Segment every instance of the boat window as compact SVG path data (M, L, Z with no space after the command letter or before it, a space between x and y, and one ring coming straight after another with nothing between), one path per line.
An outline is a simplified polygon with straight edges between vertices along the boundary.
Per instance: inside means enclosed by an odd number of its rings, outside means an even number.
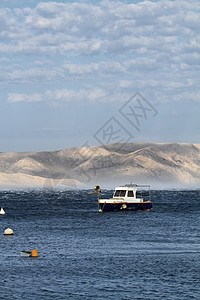
M120 193L120 197L124 197L126 193L125 189L124 191L123 189Z
M120 194L120 190L119 190L115 191L114 197L115 196L119 196Z
M126 190L116 190L114 194L114 197L124 197L126 193Z
M133 191L128 191L128 197L134 197L134 195Z

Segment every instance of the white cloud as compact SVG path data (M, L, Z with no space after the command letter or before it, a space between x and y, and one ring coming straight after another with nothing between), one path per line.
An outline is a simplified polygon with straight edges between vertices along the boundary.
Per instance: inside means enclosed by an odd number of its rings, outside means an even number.
M100 101L104 100L104 98L109 96L105 90L104 89L96 88L90 88L92 89L87 89L71 90L67 89L57 90L50 90L45 93L44 98L44 99L52 104L57 105L70 102L79 102L86 101L93 102Z
M187 46L194 33L200 28L199 6L197 1L191 1L189 6L187 1L176 1L161 1L155 2L147 1L139 2L136 4L128 4L121 2L116 2L105 1L98 4L90 3L55 3L57 2L40 3L34 8L11 10L5 9L0 11L1 21L0 25L4 29L1 35L9 39L2 43L1 52L22 53L26 52L52 55L56 53L65 54L70 51L75 54L107 53L123 51L122 53L139 51L142 46L147 50L154 49L166 51L171 50L177 50L177 43L180 50ZM22 37L21 33L26 33Z
M41 94L35 94L29 95L13 93L9 93L8 96L8 101L9 103L24 102L39 102L43 101L43 98Z
M104 88L94 88L90 87L88 90L88 88L76 90L64 89L48 90L44 93L28 94L8 93L8 102L11 103L28 102L26 103L33 102L45 102L52 106L58 106L67 105L68 103L75 102L80 103L86 101L90 103L120 101L125 100L129 98L129 93L123 92L116 90L114 93L108 89Z
M181 99L188 96L188 87L193 87L196 96L199 88L197 82L199 66L200 37L198 32L200 27L200 8L199 1L170 1L166 0L156 1L143 1L133 4L122 1L108 1L91 2L40 2L34 7L10 9L0 9L0 52L4 58L0 60L1 80L10 84L19 84L22 88L21 94L9 94L8 102L33 101L43 101L47 102L58 101L63 102L74 101L109 101L113 99L117 100L121 93L128 94L140 89L148 92L157 89L160 94L164 93L171 99ZM38 94L29 96L28 89L36 83L38 88ZM91 87L91 91L85 87L88 83ZM4 66L7 58L8 66ZM14 59L9 58L14 54ZM15 65L18 60L19 66ZM176 96L181 93L181 97Z
M6 8L8 9L0 9L0 27L1 31L3 31L9 28L12 29L14 29L13 26L15 23L15 18L10 9Z
M35 94L28 94L30 95L25 94L9 93L8 96L8 102L10 103L23 102L47 102L50 104L59 105L63 103L66 103L74 101L84 101L82 100L95 101L101 99L101 98L106 96L106 94L104 90L97 88L99 89L91 89L88 91L87 89L73 90L64 89L58 90L49 90L42 94L37 93Z

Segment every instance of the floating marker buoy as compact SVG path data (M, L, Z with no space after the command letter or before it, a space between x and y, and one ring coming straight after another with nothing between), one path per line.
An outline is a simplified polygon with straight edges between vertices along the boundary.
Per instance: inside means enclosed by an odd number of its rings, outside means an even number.
M21 256L24 257L38 257L38 252L35 248L35 250L30 251L32 252L28 251L21 251Z
M27 251L21 251L21 256L26 257L30 257L31 256L31 252Z
M13 235L14 233L12 229L8 228L4 231L4 235Z
M31 251L31 256L34 257L38 257L38 251L35 249Z
M6 214L5 213L4 209L2 208L1 207L0 214L2 215Z

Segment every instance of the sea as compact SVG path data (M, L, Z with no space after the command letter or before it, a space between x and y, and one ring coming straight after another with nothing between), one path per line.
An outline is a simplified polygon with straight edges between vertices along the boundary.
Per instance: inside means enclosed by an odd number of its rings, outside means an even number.
M29 299L152 299L182 299L200 299L200 190L157 190L152 192L153 209L149 211L128 212L124 211L98 213L97 195L89 195L87 190L70 190L66 191L50 190L43 190L37 191L28 190L24 191L0 191L0 206L4 208L6 215L0 215L0 300ZM24 250L29 251L38 249L38 257L21 257L20 252ZM102 197L108 198L112 196L112 190L102 190ZM4 230L9 227L14 231L14 236L4 236Z

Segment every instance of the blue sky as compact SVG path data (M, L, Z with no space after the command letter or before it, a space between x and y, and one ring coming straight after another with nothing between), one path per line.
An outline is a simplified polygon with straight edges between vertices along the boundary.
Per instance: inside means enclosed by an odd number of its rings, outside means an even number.
M113 129L120 130L117 126L121 126L121 135L125 134L124 141L128 141L124 129L128 132L131 142L174 142L199 143L200 121L200 84L199 80L200 48L200 1L194 1L93 1L46 1L0 0L0 105L1 111L0 122L1 152L14 151L32 151L53 150L85 145L95 145L106 142L117 142L118 135L111 139L96 138L109 123ZM136 130L130 120L122 115L121 108L131 99L138 101L134 96L135 94L146 101L148 115L140 117L140 130Z

